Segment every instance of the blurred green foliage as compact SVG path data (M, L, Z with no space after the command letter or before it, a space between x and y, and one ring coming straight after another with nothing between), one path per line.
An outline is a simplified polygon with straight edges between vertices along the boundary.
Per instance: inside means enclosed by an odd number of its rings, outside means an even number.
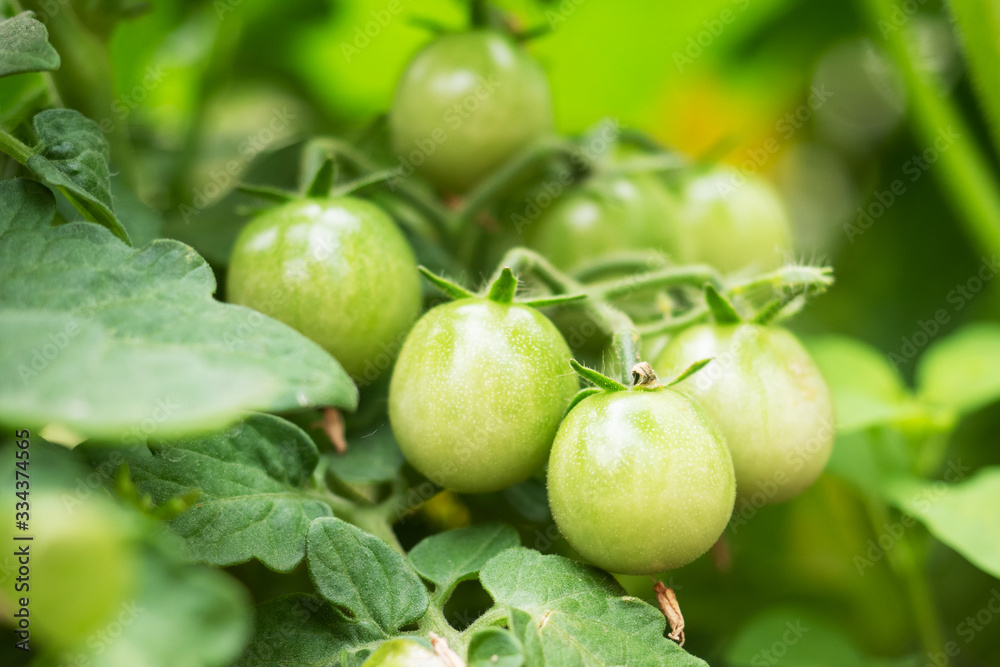
M721 160L772 179L787 200L799 242L796 258L833 264L837 287L810 305L795 322L834 387L842 430L827 475L795 502L759 510L751 507L712 554L672 574L687 623L687 648L714 665L924 665L938 659L926 651L929 631L961 648L954 665L1000 665L1000 620L970 635L967 618L987 608L997 582L998 527L978 515L1000 507L995 469L957 481L946 502L927 512L909 506L917 491L947 473L949 464L976 468L1000 465L1000 408L995 403L1000 355L996 325L978 324L1000 318L995 249L972 232L940 156L954 145L933 146L916 127L919 99L895 69L889 41L904 32L918 54L917 69L940 85L948 104L967 121L955 145L975 147L997 168L990 125L981 111L947 8L932 0L888 25L871 18L870 3L746 0L641 2L637 0L499 1L524 28L551 27L528 46L550 75L559 131L577 134L608 116L706 161ZM105 58L113 83L108 99L82 74L65 86L109 124L116 206L137 245L163 233L190 244L207 258L221 280L231 244L257 199L234 190L239 181L294 188L300 144L311 135L347 136L362 145L377 133L403 66L434 34L416 19L463 28L467 7L456 0L213 0L151 1L148 10L114 27ZM406 548L427 532L470 521L517 518L523 544L544 552L569 552L552 527L538 482L484 498L438 497L396 530ZM50 80L42 73L0 78L0 123L24 130L35 102L50 95ZM299 570L286 585L252 564L230 568L260 602L309 584ZM177 546L163 547L147 587L169 589L168 574L191 585L204 572L183 569ZM904 526L905 550L894 536L900 515L893 508L909 510L928 525ZM73 3L95 7L87 34L101 35L110 11L100 3ZM629 592L652 601L652 581L621 577ZM341 460L343 479L363 481L370 465ZM399 471L398 455L392 447L378 457L390 477ZM227 642L237 644L248 620L229 618ZM24 5L44 16L45 2L0 3L8 16ZM988 47L973 59L995 75ZM22 658L4 643L0 655L6 665ZM995 94L996 82L979 72L979 86ZM220 596L239 596L222 581L212 581ZM473 609L483 591L465 592ZM236 651L229 646L219 649L222 663ZM4 176L14 173L13 163L0 162ZM995 20L998 3L983 0Z

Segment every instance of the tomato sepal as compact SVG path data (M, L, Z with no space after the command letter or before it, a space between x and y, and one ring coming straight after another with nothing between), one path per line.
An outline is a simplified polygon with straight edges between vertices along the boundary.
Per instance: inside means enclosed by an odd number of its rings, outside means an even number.
M431 283L452 300L456 300L474 297L474 293L459 285L445 278L434 273L425 267L420 265L417 270Z
M566 409L566 414L569 414L575 406L590 396L601 393L605 390L597 387L587 387L589 388L582 389L572 398Z
M622 391L627 390L626 386L599 372L593 369L587 368L574 359L570 359L569 363L575 372L587 381L602 390L608 392Z
M703 288L706 305L707 305L715 322L721 325L726 324L737 324L742 322L742 319L731 302L718 291L715 286L706 281Z

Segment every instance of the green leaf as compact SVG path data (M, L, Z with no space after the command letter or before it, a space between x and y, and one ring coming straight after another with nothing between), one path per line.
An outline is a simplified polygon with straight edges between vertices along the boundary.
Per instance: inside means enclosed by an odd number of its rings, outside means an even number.
M968 480L949 485L941 481L930 482L913 479L898 479L890 481L884 489L887 498L902 511L920 520L936 538L956 551L976 566L995 577L1000 578L1000 467L995 466L982 469ZM953 463L946 476L959 477L965 472L960 461Z
M60 65L60 56L48 42L48 33L44 24L35 19L32 12L23 12L13 17L0 22L0 77L27 72L50 71L58 69Z
M832 335L805 340L808 350L820 369L830 388L834 399L837 430L841 433L851 433L877 425L890 423L907 414L913 409L911 397L901 378L888 362L886 357L870 346L853 338Z
M28 158L26 166L46 184L61 191L86 220L103 225L123 241L130 242L124 227L114 214L111 193L108 145L98 124L72 109L51 109L38 113L32 121L39 143L34 148L35 154Z
M139 247L143 246L162 236L163 220L159 213L143 202L133 192L129 190L120 174L112 177L112 194L115 204L115 208L134 246Z
M979 323L966 326L930 347L922 357L917 368L918 395L924 401L951 407L961 413L969 413L1000 399L1000 325L992 323Z
M0 237L9 231L42 229L50 226L56 211L54 196L47 188L35 181L19 178L0 182Z
M808 665L812 667L840 667L844 665L873 665L843 633L828 626L814 616L790 609L772 608L756 615L740 630L725 653L726 664L736 667L755 667L760 664L790 665Z
M274 599L258 606L253 641L237 663L237 667L271 667L279 663L282 667L334 667L341 664L341 651L383 639L382 635L370 626L353 622L326 601L316 596L297 593Z
M97 667L116 667L139 664L150 667L174 667L178 665L205 667L230 665L237 658L249 639L252 623L247 592L236 580L221 572L204 567L158 561L148 558L143 570L134 602L124 606L115 627L120 628L120 634L113 633L111 629L88 640L88 646L97 648L87 664Z
M350 614L354 621L385 637L390 637L403 626L416 621L425 613L428 603L427 589L402 556L381 540L341 520L330 517L313 520L309 528L307 540L307 554L310 574L317 589L322 596Z
M369 483L389 481L397 477L402 467L404 460L389 423L385 422L373 432L366 430L358 432L349 432L346 436L348 447L344 454L332 453L326 455L330 470L341 480L351 483Z
M256 558L273 570L287 572L296 567L305 555L305 536L312 519L331 515L330 507L305 489L318 460L318 452L312 440L296 426L276 416L257 414L217 434L167 442L150 441L149 450L119 452L98 446L83 448L93 460L119 460L124 455L133 481L141 493L149 494L157 505L195 490L200 491L197 503L171 521L173 530L185 539L194 558L214 565L229 566Z
M408 557L411 565L422 576L436 585L439 591L449 591L459 582L475 577L486 562L503 550L520 545L520 540L516 530L505 524L487 524L456 529L425 538L411 550Z
M947 4L955 19L961 37L960 42L967 62L974 88L980 103L983 107L994 142L995 147L1000 151L1000 92L996 85L996 78L1000 68L1000 6L995 2L980 0L952 0Z
M605 391L621 391L627 389L624 385L610 378L595 370L583 366L574 359L570 359L569 363L573 370L588 382Z
M192 249L176 241L157 240L141 249L129 248L99 226L77 222L51 228L55 200L44 188L17 180L0 182L0 350L0 421L29 427L58 426L80 435L137 444L149 437L175 437L225 427L250 410L282 411L317 405L354 408L358 391L335 359L312 342L285 325L244 307L221 304L212 298L216 285L211 269Z
M546 556L525 548L513 548L500 553L483 567L479 579L499 607L507 610L510 629L523 645L526 665L642 665L707 667L703 661L692 656L664 636L666 621L661 611L638 599L628 596L609 574L592 567L555 555Z
M520 667L525 663L522 648L516 638L507 630L499 628L488 628L475 634L469 642L468 655L468 667Z

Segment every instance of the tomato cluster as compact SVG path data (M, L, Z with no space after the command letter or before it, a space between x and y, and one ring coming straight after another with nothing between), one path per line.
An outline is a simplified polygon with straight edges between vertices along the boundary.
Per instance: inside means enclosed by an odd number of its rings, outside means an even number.
M614 253L642 252L714 268L720 278L705 296L719 301L728 279L777 268L792 245L789 224L779 198L762 179L738 182L727 168L678 167L663 171L665 152L619 144L597 159L560 161L557 149L551 162L520 170L518 178L498 179L542 141L565 147L553 133L552 99L543 70L518 43L497 30L440 36L414 58L400 81L388 119L391 147L403 165L415 169L424 194L488 203L479 218L493 210L494 244L527 245L537 260L515 267L530 276L533 268L547 274L529 284L532 290L548 289L548 301L515 301L516 278L505 269L479 294L427 273L452 299L422 314L417 258L393 219L399 211L354 195L298 198L261 214L239 235L228 272L229 299L271 314L323 345L360 383L383 375L396 357L388 388L388 417L401 450L413 468L440 487L465 494L498 491L546 469L551 513L568 542L582 557L614 573L653 573L684 565L710 549L728 524L737 494L778 502L800 493L820 475L832 447L832 399L822 377L795 335L760 318L737 316L728 300L723 316L691 318L691 326L677 330L654 360L657 371L676 382L662 386L649 364L637 364L634 379L615 380L569 361L588 341L570 347L552 320L580 322L618 338L613 322L631 322L603 293L562 272L579 272ZM507 229L495 211L514 210L542 187L551 194L525 229ZM659 304L685 304L698 313L701 285L687 284L683 290L653 290ZM477 271L475 244L458 242L466 271ZM564 167L572 170L555 192L545 179ZM590 301L573 304L560 281L589 295ZM458 215L462 234L482 222ZM744 312L757 309L751 301L730 293ZM618 363L627 372L638 359L625 354ZM579 374L595 386L580 393ZM619 309L643 300L635 293Z

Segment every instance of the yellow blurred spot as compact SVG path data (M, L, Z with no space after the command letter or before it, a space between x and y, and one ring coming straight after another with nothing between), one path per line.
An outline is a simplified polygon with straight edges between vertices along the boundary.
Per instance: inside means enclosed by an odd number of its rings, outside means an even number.
M422 506L421 511L425 518L436 530L448 530L463 527L469 525L471 521L471 516L469 510L460 500L457 495L450 491L442 491L430 499Z

